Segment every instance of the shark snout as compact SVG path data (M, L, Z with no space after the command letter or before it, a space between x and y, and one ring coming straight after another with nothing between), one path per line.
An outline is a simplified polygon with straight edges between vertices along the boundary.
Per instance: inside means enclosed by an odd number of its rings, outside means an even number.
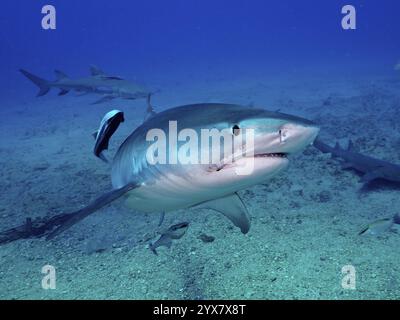
M286 124L280 131L280 152L289 154L301 152L303 150L315 140L318 134L320 129L316 125L310 124L305 125L303 124Z

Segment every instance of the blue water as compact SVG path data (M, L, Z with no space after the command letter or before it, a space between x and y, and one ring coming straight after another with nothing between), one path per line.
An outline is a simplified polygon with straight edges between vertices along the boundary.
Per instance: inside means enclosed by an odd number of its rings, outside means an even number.
M36 98L37 88L17 71L22 68L48 80L55 80L54 69L63 70L70 78L89 76L89 65L97 65L111 75L117 75L144 85L157 92L153 100L159 110L182 104L216 101L266 106L312 119L321 126L321 135L328 144L345 143L349 137L363 153L400 164L399 72L394 67L400 60L400 2L396 0L305 1L227 0L49 0L2 0L0 14L0 168L0 231L23 223L26 217L50 215L81 207L109 188L109 169L92 155L93 141L91 135L105 113L112 108L121 108L126 114L126 123L118 130L109 152L116 152L118 145L143 119L145 101L118 100L97 106L89 105L99 97L76 97L73 92L59 98L54 90L44 97ZM199 215L188 210L166 218L165 225L188 220L192 223L187 236L155 257L145 246L159 219L144 214L133 218L118 204L77 227L47 247L43 240L24 240L1 246L0 298L137 298L208 299L219 298L290 299L294 298L359 299L367 298L396 299L400 297L399 275L398 232L386 232L379 238L356 238L360 228L374 220L394 215L399 186L378 187L365 194L360 192L359 176L341 169L338 164L310 148L293 161L288 171L272 182L241 193L251 212L253 226L248 237L232 231L228 221L210 214ZM69 275L60 280L60 290L44 291L39 287L41 273L22 281L31 270L39 270L47 262ZM361 275L360 290L346 291L339 286L342 265L354 263ZM56 30L43 30L41 8L49 3L56 8ZM352 4L356 10L356 30L344 30L341 25L343 5ZM203 243L198 237L203 233L216 239L211 243ZM108 270L119 270L120 274L111 279ZM76 265L87 273L76 274ZM140 285L131 286L128 278ZM312 286L315 273L319 277Z
M328 70L340 74L352 72L382 72L393 65L393 61L397 60L399 48L398 33L400 29L398 15L400 4L396 0L381 1L375 0L351 2L357 9L357 30L344 31L341 27L341 7L348 3L344 1L248 1L114 1L51 1L57 10L57 30L44 32L41 27L41 9L46 1L3 1L0 17L0 67L2 71L2 96L22 81L16 70L23 67L52 78L51 69L56 68L78 75L86 73L88 64L97 64L108 68L119 74L130 72L141 78L151 79L152 75L169 73L172 77L187 72L202 73L212 70L232 72L249 71L282 72L295 69L301 69L311 73L316 69Z

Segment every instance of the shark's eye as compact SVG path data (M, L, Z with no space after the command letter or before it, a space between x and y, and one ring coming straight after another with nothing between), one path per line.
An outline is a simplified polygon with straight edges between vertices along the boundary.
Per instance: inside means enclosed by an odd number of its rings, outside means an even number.
M283 130L279 130L280 142L282 143L286 141L287 137L287 132Z
M240 130L239 126L235 124L232 128L232 133L236 136L240 134Z

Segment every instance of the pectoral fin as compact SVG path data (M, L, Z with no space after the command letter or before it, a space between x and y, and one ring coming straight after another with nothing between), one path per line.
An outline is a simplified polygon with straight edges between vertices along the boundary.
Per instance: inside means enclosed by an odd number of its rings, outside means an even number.
M70 90L61 89L59 93L57 94L60 96L66 95L69 91Z
M162 235L157 241L149 246L153 253L157 255L158 255L157 251L156 250L158 247L163 246L167 247L169 250L172 244L172 240L169 236L165 235Z
M111 100L115 98L115 96L110 95L106 95L108 96L105 96L98 100L92 103L92 105L99 104L110 101Z
M214 210L219 212L223 214L236 226L240 228L242 233L246 234L250 228L250 223L248 211L243 202L240 198L237 193L235 193L225 197L203 203L195 208L206 208Z
M139 185L135 183L130 183L118 189L116 189L104 194L95 200L87 206L75 212L69 214L70 218L50 233L46 238L46 240L49 240L60 234L99 209L119 198L131 190L138 187Z
M372 172L368 172L361 178L360 182L364 183L368 183L372 181L381 177L379 171L370 171Z

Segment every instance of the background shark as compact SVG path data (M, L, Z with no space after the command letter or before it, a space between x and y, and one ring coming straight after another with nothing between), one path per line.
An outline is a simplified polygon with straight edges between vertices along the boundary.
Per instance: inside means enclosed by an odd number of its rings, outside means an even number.
M207 103L176 107L155 115L136 129L122 144L115 155L112 165L111 176L113 190L101 196L85 208L70 214L72 218L51 233L47 238L50 239L100 208L125 195L128 207L143 212L166 212L184 208L209 208L222 213L246 234L251 226L247 210L236 192L266 181L287 167L291 155L305 149L316 137L319 130L315 124L305 119L281 113L267 111L263 109L251 109L237 105ZM217 168L208 164L151 164L147 162L146 154L151 142L146 140L146 135L149 130L156 128L168 132L169 121L177 120L178 129L191 128L199 134L201 129L228 129L233 131L239 129L253 129L255 134L253 156L243 157L228 165ZM253 161L254 169L250 175L238 175L235 169L248 161Z
M102 95L104 96L92 104L96 104L112 100L112 99L119 98L132 100L142 98L147 98L151 93L147 89L120 77L107 75L101 70L95 66L91 66L90 69L91 75L88 77L73 79L69 78L64 72L55 69L56 81L49 81L39 77L23 69L19 71L40 88L37 97L47 94L51 88L56 88L60 89L59 95L64 95L72 90L84 93L94 93Z
M108 101L117 98L132 100L143 98L148 98L148 103L149 102L151 95L156 92L151 92L144 87L130 81L123 79L122 77L106 75L101 69L93 65L90 68L90 72L92 76L104 81L100 86L96 87L95 92L105 96L92 104L96 104Z
M400 182L400 165L395 164L382 160L371 157L355 152L352 141L349 142L348 150L342 149L338 143L333 148L318 139L313 143L315 147L324 153L331 153L333 158L339 158L343 159L342 168L345 169L353 169L364 174L360 182L367 183L377 179L383 179L394 182Z

